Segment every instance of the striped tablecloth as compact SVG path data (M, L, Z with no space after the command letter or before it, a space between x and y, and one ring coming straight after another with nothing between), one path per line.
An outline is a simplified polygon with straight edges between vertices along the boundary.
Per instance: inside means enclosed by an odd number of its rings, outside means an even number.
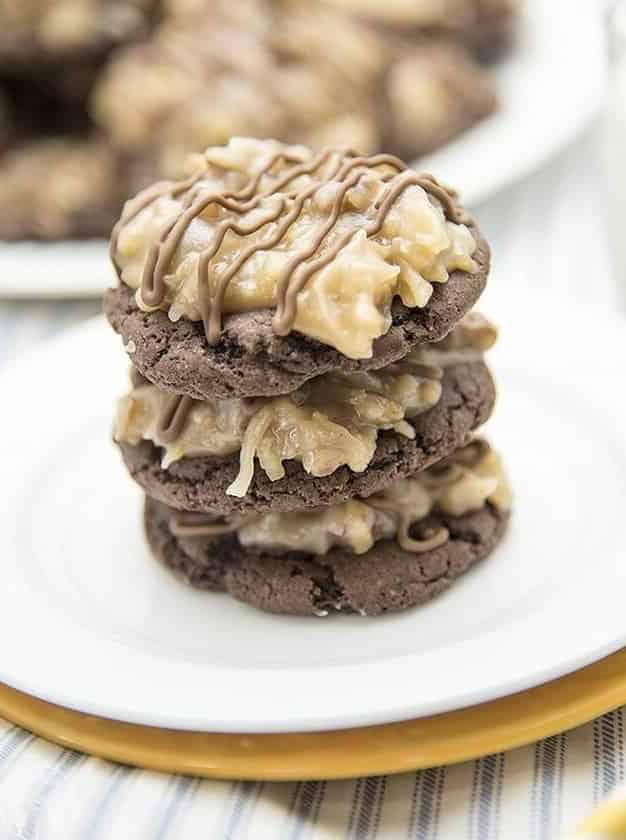
M0 722L0 840L189 840L227 838L314 840L342 838L418 838L422 840L496 840L550 840L571 835L625 776L624 708L580 728L524 748L448 768L441 767L400 776L339 782L304 782L292 785L218 782L157 774L112 764L51 745L6 722ZM608 250L603 222L602 180L597 157L597 135L587 135L539 174L481 208L480 220L495 248L495 270L483 307L488 313L492 304L504 324L506 310L514 317L515 302L523 297L560 296L564 306L585 306L592 316L615 305L618 296L610 278ZM23 303L0 302L0 364L98 310L97 303ZM626 837L626 819L621 834L615 828L621 817L612 804L610 816L590 827L595 836Z

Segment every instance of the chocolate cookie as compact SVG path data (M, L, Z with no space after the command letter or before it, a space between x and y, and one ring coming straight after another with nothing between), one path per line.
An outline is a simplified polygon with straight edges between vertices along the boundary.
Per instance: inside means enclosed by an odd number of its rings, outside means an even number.
M504 534L509 515L488 503L478 511L457 517L439 513L432 514L416 526L417 531L445 527L449 532L449 539L439 547L420 554L404 551L395 541L387 540L377 543L366 553L358 555L336 548L321 556L292 552L276 555L251 547L243 548L232 534L216 538L176 537L170 530L171 510L148 497L145 508L145 530L151 550L158 559L192 585L210 590L225 591L234 597L260 609L275 613L322 616L332 611L354 612L371 616L405 609L423 603L444 590L458 577L492 552Z
M496 111L499 104L494 81L488 71L462 45L446 39L433 39L406 51L391 65L385 81L386 117L384 121L385 146L393 149L402 157L413 158L428 154L447 143Z
M114 46L136 40L148 32L156 17L158 5L157 0L80 0L63 1L29 0L29 2L3 2L0 6L0 61L4 68L15 66L29 72L41 68L58 68L69 62L84 59L103 58Z
M471 309L485 287L490 264L490 247L477 228L471 227L478 247L473 257L480 269L474 274L454 270L445 284L436 284L428 305L422 309L395 304L393 324L388 333L375 341L373 358L355 361L347 358L333 348L295 332L281 338L272 331L272 310L233 314L224 318L223 333L218 343L212 347L207 344L202 323L183 319L173 323L164 311L143 312L136 305L133 291L124 285L108 290L105 296L104 307L109 321L121 338L133 364L147 379L162 389L189 395L194 398L264 396L291 392L308 380L334 369L348 371L380 368L403 357L416 345L442 339L460 318Z
M0 160L0 239L10 240L29 239L52 240L66 238L83 238L107 236L123 201L123 168L116 154L101 140L57 137L32 142L11 150Z
M343 466L325 478L307 475L298 462L285 461L286 476L272 483L257 463L249 490L242 499L227 495L226 490L236 477L239 467L239 455L188 458L173 462L166 470L161 467L162 451L147 440L135 445L124 442L118 444L130 474L150 496L180 510L210 512L216 515L306 509L337 503L358 495L366 497L378 491L395 479L415 473L446 456L466 442L472 432L489 418L495 401L495 385L483 361L452 365L444 370L441 399L433 408L409 421L417 433L414 440L392 431L385 431L379 435L375 453L367 469L358 474Z

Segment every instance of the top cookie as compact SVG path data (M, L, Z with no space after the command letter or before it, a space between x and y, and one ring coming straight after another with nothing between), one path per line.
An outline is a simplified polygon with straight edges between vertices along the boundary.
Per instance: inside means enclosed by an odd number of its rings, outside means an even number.
M196 397L265 395L288 392L324 370L377 368L406 354L416 344L441 339L473 305L484 287L489 267L489 249L477 228L450 192L429 175L420 175L389 154L362 156L351 150L325 150L315 154L303 146L287 146L277 142L235 138L225 147L211 148L191 161L192 174L186 181L158 183L128 202L111 238L111 255L121 286L107 295L106 312L140 372L159 387Z

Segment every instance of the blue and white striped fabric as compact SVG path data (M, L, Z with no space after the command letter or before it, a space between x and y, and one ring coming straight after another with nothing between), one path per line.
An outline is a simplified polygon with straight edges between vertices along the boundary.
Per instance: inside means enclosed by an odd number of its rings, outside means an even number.
M403 775L336 782L266 783L209 781L136 770L89 757L51 745L9 724L0 724L0 838L19 840L216 840L320 840L389 838L495 840L549 840L563 836L587 817L615 783L624 780L624 712L623 708L589 725L524 748L451 767L441 767Z
M8 723L0 721L0 840L245 840L318 840L396 838L423 840L551 840L569 835L624 778L626 755L624 739L625 717L623 708L588 725L527 747L447 768L441 767L404 775L337 782L305 782L293 784L206 781L142 771L95 759L47 743ZM542 294L560 295L572 304L600 310L612 306L615 295L610 282L608 252L602 225L603 202L595 136L584 137L556 163L481 210L480 220L495 248L495 273L483 307L489 313L492 299L499 309L511 290L541 300ZM99 311L98 303L6 303L0 303L0 364L65 327Z

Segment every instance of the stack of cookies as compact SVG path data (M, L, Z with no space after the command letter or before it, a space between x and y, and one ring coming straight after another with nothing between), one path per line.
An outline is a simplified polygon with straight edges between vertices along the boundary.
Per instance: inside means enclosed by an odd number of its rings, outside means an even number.
M222 591L261 609L279 613L324 615L337 610L373 615L414 606L433 596L494 549L506 528L511 500L498 455L475 432L491 415L496 389L482 357L495 340L495 328L471 310L487 283L489 246L453 191L388 154L362 155L348 149L311 150L274 141L237 138L189 159L187 179L157 183L128 202L111 238L111 255L120 283L106 293L105 310L131 361L131 389L118 403L114 436L130 473L146 493L145 530L153 554L191 585Z

